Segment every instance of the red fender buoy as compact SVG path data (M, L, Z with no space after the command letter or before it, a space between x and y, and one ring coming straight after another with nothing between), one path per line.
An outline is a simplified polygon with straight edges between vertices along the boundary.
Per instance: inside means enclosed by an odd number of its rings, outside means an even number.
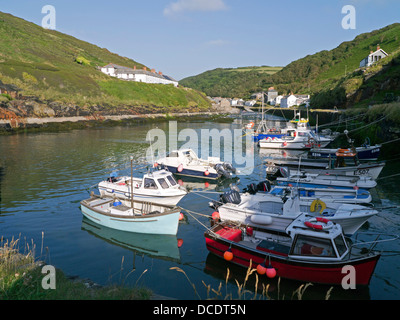
M224 259L227 261L231 261L233 258L233 254L231 250L232 249L228 249L228 250L224 252Z

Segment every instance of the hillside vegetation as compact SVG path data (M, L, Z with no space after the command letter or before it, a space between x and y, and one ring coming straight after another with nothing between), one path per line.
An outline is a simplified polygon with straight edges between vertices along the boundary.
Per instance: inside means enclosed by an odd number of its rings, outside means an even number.
M367 33L361 34L351 41L344 42L330 51L326 50L302 58L291 63L272 75L259 73L241 77L241 73L237 73L237 79L221 69L217 69L203 73L197 76L184 79L180 82L188 86L201 90L210 95L216 94L226 97L237 95L245 96L260 90L266 90L273 85L282 95L292 92L300 94L311 94L313 98L311 105L317 107L344 107L350 104L376 100L382 103L387 93L399 95L399 87L395 79L399 74L398 56L400 45L400 23L395 23L384 28ZM378 43L390 56L366 71L358 70L360 61L372 51L376 50ZM379 91L378 87L386 81L387 82ZM228 85L233 87L225 89ZM220 89L216 93L216 88Z
M100 72L97 67L105 65L110 62L129 67L143 68L144 65L126 57L122 57L105 49L56 31L43 29L42 27L5 13L0 13L0 80L4 83L16 85L23 90L22 94L28 96L35 96L42 100L49 100L75 104L82 106L87 105L105 104L115 106L121 105L163 107L171 106L184 108L189 107L208 108L210 104L205 95L194 90L182 88L176 88L171 85L153 84L146 84L117 80Z
M186 78L180 81L182 85L196 89L204 92L210 96L217 97L215 96L230 97L246 97L259 90L261 90L262 79L266 78L282 69L282 67L276 67L262 66L260 67L251 67L229 68L220 68L205 72L199 75Z

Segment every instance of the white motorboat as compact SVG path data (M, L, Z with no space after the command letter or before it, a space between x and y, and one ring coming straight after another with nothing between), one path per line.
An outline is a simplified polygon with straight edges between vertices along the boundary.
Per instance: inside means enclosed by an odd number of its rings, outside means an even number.
M376 162L360 163L357 156L357 153L349 149L339 149L336 153L334 158L324 159L282 158L277 158L267 159L267 174L273 174L277 172L279 167L285 166L289 169L291 174L295 174L298 170L310 173L317 173L334 174L356 176L367 176L375 180L377 179L385 165L385 161Z
M90 220L100 225L110 228L118 230L139 233L176 235L177 233L180 216L180 208L175 206L167 206L148 202L119 200L115 197L101 197L92 193L91 198L80 201L82 214Z
M154 170L145 174L140 178L125 176L118 177L112 176L106 180L99 183L98 188L101 196L116 196L121 199L131 199L131 194L133 194L133 200L147 201L167 205L176 205L188 192L178 184L174 178L172 173L166 170Z
M344 203L355 204L369 204L372 200L371 193L367 190L358 188L336 189L325 187L296 187L300 200L303 204L310 205L315 200L321 200L321 201L339 205ZM267 180L257 184L253 183L247 186L245 191L255 195L257 192L266 193L277 196L284 197L291 193L294 187L284 186L271 186L270 182Z
M256 194L244 193L237 195L231 198L235 201L229 201L229 197L225 197L226 202L218 207L219 219L222 221L232 221L243 225L272 229L278 231L284 231L293 221L301 216L323 217L341 225L345 234L352 235L371 217L379 212L371 208L360 205L348 204L341 204L326 202L319 200L314 200L310 205L306 202L302 202L299 196L294 192L289 197L285 198L267 193L260 192ZM238 192L232 189L231 193Z
M282 177L275 178L278 185L291 185L297 187L304 187L319 188L323 187L328 188L338 188L340 189L345 188L345 189L349 188L358 189L356 188L367 189L367 190L376 187L377 184L376 181L366 176L356 176L332 174L318 174L306 173L302 172L289 175L284 173ZM280 168L280 172L285 171L284 168Z
M259 140L259 144L260 148L279 149L299 149L303 150L310 149L315 146L322 147L326 147L333 139L333 138L322 136L317 134L307 127L308 121L309 120L301 119L297 121L297 127L290 127L285 130L286 134L280 137L269 137Z
M206 159L200 159L192 149L182 149L180 150L175 150L169 153L166 157L156 160L155 166L161 165L168 168L169 171L175 174L184 176L208 179L217 179L221 177L230 178L238 172L232 165L231 163L223 162L217 157L209 157Z

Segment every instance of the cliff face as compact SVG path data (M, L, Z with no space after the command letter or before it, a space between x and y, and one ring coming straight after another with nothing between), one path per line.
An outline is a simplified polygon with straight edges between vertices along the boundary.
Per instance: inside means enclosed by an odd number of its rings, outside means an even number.
M8 120L13 118L17 119L26 118L60 117L89 116L93 115L94 113L99 112L106 114L111 114L114 109L98 106L92 106L88 108L80 108L79 106L72 104L63 104L56 102L50 102L42 101L36 98L28 98L23 100L14 100L0 104L0 119Z

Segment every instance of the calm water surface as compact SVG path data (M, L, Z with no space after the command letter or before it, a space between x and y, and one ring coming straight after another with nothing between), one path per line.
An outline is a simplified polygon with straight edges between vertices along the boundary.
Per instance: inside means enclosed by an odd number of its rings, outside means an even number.
M217 291L220 284L223 298L227 294L237 297L237 281L243 283L246 270L209 255L203 235L210 221L205 217L188 215L181 223L176 237L138 235L105 229L83 218L78 203L89 196L87 189L108 176L112 171L119 169L120 174L130 174L129 158L132 154L135 159L135 175L140 176L146 171L145 154L149 146L145 136L149 130L156 127L168 131L168 123L160 124L100 129L81 130L59 133L24 134L0 137L1 193L0 234L6 240L19 239L20 251L35 246L36 256L61 269L67 274L90 279L102 285L117 283L129 286L146 286L158 294L183 299L207 298L206 284ZM400 299L400 245L398 241L379 246L388 251L380 260L369 286L346 291L336 286L330 293L330 299ZM229 186L183 182L198 192L190 193L178 204L184 208L205 214L211 214L213 210L208 207L209 200L218 198L218 192ZM379 180L378 187L373 190L375 205L387 207L400 205L400 180L398 176ZM399 234L400 228L399 209L388 209L368 221L361 231L383 232ZM293 292L303 283L281 279L280 284L277 279L269 280L264 278L257 286L268 285L270 298L291 299ZM246 151L254 154L254 169L252 175L240 176L239 188L243 188L250 183L265 178L265 168L259 165L266 156L255 145ZM178 124L178 131L188 127L198 131L202 128L232 129L241 127L235 124L185 123ZM307 288L304 299L324 299L330 286L313 285ZM380 177L400 173L400 163L390 158ZM254 294L255 283L253 274L245 287L252 292L245 297L251 299ZM169 269L176 266L186 273ZM195 291L186 277L197 287ZM227 267L230 275L226 284Z

